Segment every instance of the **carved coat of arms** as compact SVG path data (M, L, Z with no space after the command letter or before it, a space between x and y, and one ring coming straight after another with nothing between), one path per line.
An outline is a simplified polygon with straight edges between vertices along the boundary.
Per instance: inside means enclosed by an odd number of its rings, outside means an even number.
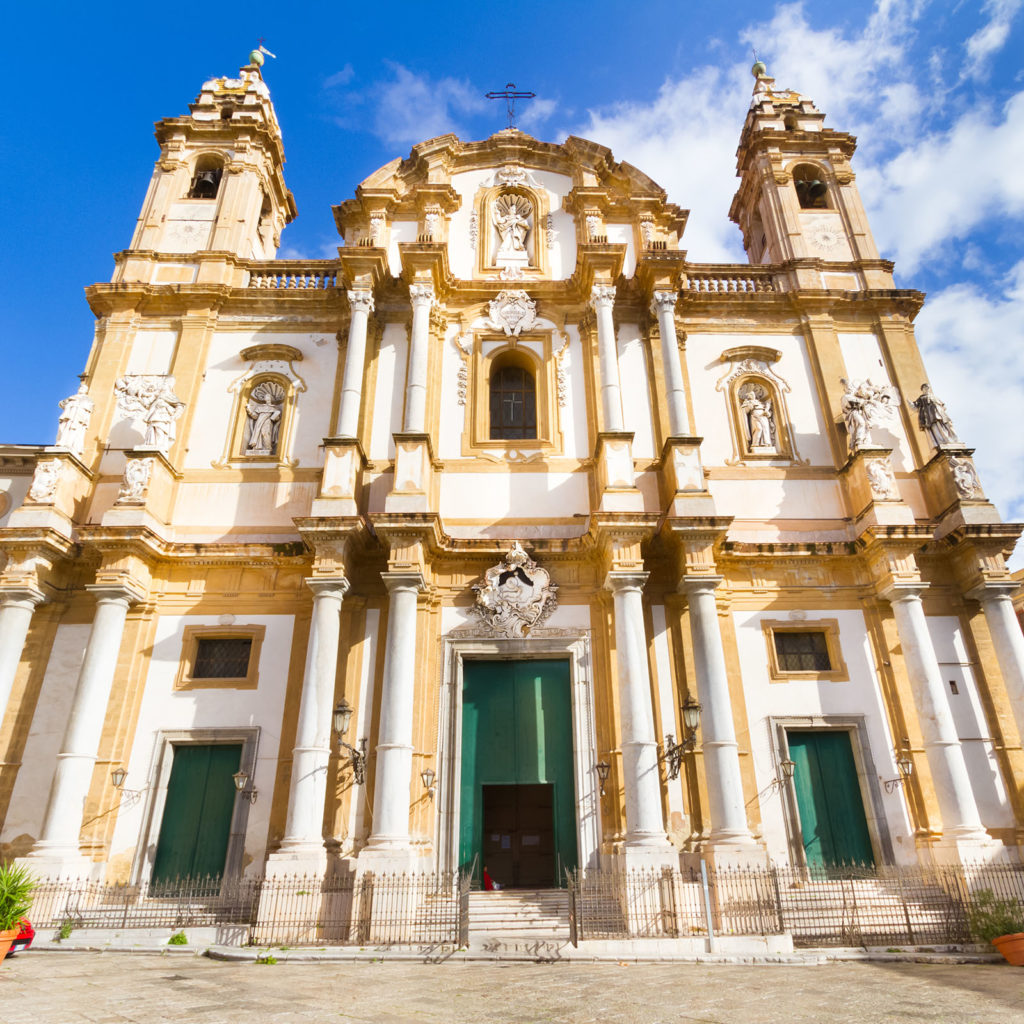
M517 541L502 562L486 571L483 582L472 586L477 597L472 610L494 631L510 638L522 638L534 627L543 622L557 607L557 586L551 582L549 573L534 562Z
M523 329L528 330L533 327L537 319L535 303L524 290L503 290L489 304L489 318L493 327L503 329L507 336L518 336Z

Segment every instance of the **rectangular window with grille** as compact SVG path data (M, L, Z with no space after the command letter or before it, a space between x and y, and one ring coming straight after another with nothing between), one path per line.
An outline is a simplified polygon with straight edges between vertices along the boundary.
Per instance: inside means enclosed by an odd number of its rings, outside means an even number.
M256 689L259 684L258 674L261 648L265 632L264 625L201 626L189 625L184 627L181 659L175 689L210 688Z
M810 671L830 671L832 667L825 631L777 631L773 634L779 669L790 672Z
M248 672L252 645L252 638L199 637L192 674L192 678L245 678Z

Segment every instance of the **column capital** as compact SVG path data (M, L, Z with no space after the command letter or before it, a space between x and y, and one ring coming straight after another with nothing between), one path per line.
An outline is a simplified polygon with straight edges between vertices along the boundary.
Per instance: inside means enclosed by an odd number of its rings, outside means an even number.
M1012 601L1012 596L1021 587L1018 582L1010 580L1002 580L998 581L987 581L976 586L963 595L970 600L981 602L997 600L1007 600Z
M899 582L878 590L878 596L882 599L894 604L902 602L909 602L915 600L920 601L922 594L928 589L928 585L922 582Z
M679 295L678 291L656 290L652 293L651 306L651 312L656 316L663 313L673 313Z
M430 283L414 283L409 286L410 299L414 309L432 306L435 300L434 286Z
M700 595L705 593L713 595L725 577L719 575L709 576L685 576L681 578L677 586L677 591L688 596Z
M347 297L352 311L362 311L368 314L374 310L375 306L372 290L365 288L354 288L347 291Z
M17 605L34 608L46 600L46 595L39 589L30 585L22 584L16 586L0 587L0 608Z
M425 581L423 575L418 572L386 571L381 573L382 580L389 593L405 591L410 591L417 593L425 588Z
M607 573L604 586L614 593L634 591L641 592L646 584L650 574L646 572L635 572L620 570L612 570Z
M87 584L84 589L93 594L98 603L122 602L129 606L143 601L147 598L144 592L129 584L100 583L98 584Z
M613 306L616 295L616 289L614 285L602 284L595 284L591 289L590 305L597 311L604 309L611 310Z
M350 589L350 584L345 576L328 576L326 577L313 577L305 579L305 582L316 598L325 597L336 597L340 602Z

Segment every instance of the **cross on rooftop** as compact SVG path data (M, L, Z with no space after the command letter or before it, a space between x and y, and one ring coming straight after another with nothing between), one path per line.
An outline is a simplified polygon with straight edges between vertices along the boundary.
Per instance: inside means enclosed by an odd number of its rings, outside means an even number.
M489 99L506 99L506 104L509 129L515 128L515 100L534 98L536 93L529 91L517 91L514 83L508 82L504 91L495 91L489 92L484 96Z

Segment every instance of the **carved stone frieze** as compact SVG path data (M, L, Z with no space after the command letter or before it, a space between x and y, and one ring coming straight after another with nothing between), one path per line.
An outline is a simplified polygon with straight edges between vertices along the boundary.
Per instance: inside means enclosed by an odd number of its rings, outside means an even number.
M566 361L569 349L569 338L565 336L561 347L555 355L557 371L556 381L557 385L557 395L558 405L563 408L567 405L568 397L568 376L566 368Z
M975 499L984 497L979 476L970 459L965 457L950 456L949 462L952 472L954 484L961 499Z
M870 459L866 465L866 473L872 494L877 499L890 500L900 498L890 460L887 455L884 459Z
M511 638L521 638L543 622L557 607L557 586L551 583L549 572L534 563L517 540L503 561L487 570L482 583L474 584L472 588L476 595L473 611L492 632Z
M117 499L117 504L132 504L144 502L150 484L154 462L154 458L132 458L126 462L121 485Z
M62 465L59 459L40 460L36 466L28 496L28 501L40 503L48 503L53 500L60 477Z

